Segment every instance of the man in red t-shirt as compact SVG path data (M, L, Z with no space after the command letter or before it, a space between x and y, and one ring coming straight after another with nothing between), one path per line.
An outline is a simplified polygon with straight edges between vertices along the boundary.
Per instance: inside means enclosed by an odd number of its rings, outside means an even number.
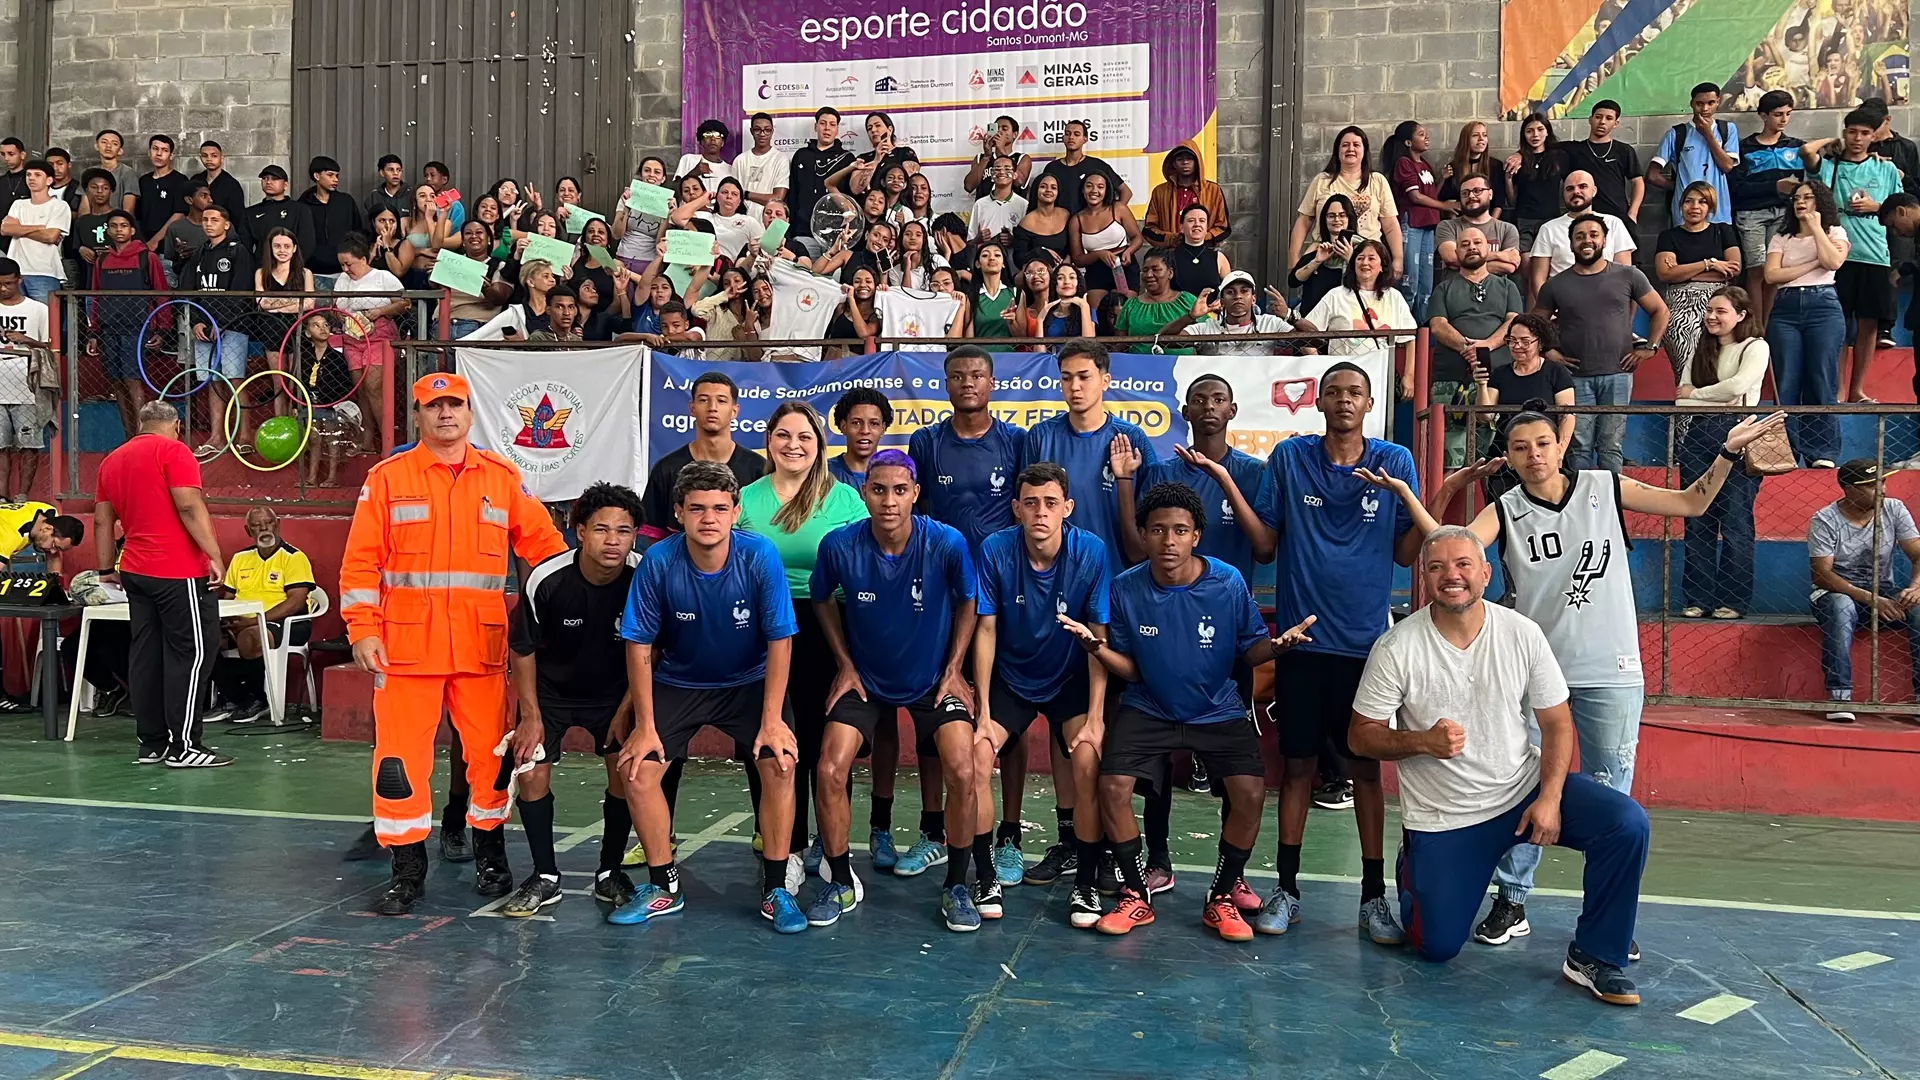
M209 695L219 636L217 587L224 578L223 561L203 495L199 464L182 442L178 411L163 399L142 406L139 432L101 462L95 511L96 552L100 567L113 567L115 522L125 531L118 576L129 598L131 641L128 681L140 745L138 763L182 768L225 766L233 760L208 749L201 742L200 715Z

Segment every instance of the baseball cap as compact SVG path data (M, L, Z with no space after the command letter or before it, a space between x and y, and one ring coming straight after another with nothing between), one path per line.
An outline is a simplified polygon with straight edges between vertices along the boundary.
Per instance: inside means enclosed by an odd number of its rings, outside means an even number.
M411 390L415 404L423 406L439 398L455 398L465 402L471 399L470 386L465 377L454 373L431 373L416 380Z
M262 169L258 175L260 179L272 178L284 181L289 180L289 175L281 165L271 164Z
M1253 276L1249 272L1242 270L1231 271L1222 281L1218 291L1223 293L1229 287L1237 283L1241 283L1257 292L1258 287Z
M1837 470L1837 480L1843 486L1851 486L1871 483L1881 478L1883 474L1879 464L1872 459L1860 458L1848 461L1840 465Z

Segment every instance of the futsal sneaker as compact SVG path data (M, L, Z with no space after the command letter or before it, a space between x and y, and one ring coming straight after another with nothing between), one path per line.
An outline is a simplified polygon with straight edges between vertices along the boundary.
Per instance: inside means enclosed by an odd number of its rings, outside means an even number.
M897 876L909 877L917 876L934 867L944 865L949 861L945 844L937 843L922 834L906 852L900 855L892 871Z
M622 867L636 867L646 865L646 860L643 844L636 842L623 856L621 862Z
M165 757L164 763L167 767L180 769L195 768L211 768L227 766L233 764L234 760L231 756L221 754L202 746L193 746Z
M1354 805L1354 795L1351 781L1334 781L1316 787L1312 794L1312 805L1329 810L1340 810L1351 809Z
M1215 897L1208 902L1203 910L1203 925L1219 934L1223 940L1233 942L1247 942L1253 940L1253 931L1247 924L1235 903L1230 897Z
M642 923L656 917L679 913L684 909L684 898L680 893L667 891L650 882L638 887L629 901L606 915L606 922L617 925L632 925Z
M1049 847L1040 861L1025 868L1022 879L1026 885L1047 886L1063 876L1076 873L1078 865L1077 847L1065 844L1057 844Z
M1636 940L1630 941L1628 957L1630 962L1639 962L1641 959L1641 950Z
M1235 907L1243 913L1251 914L1260 912L1263 908L1262 902L1243 877L1239 877L1233 884L1230 895Z
M1004 899L1004 891L1002 883L998 880L989 880L984 882L977 882L973 888L973 904L980 918L997 920L1003 917Z
M443 823L441 830L439 843L442 862L464 863L472 861L474 857L465 827L458 825L450 828Z
M776 888L767 893L761 908L761 915L772 922L775 933L792 934L803 932L808 926L808 918L800 909L797 900L792 892L785 888Z
M593 899L617 908L631 900L636 890L634 883L622 869L598 872L592 891Z
M1635 985L1620 968L1605 963L1584 953L1576 946L1570 945L1563 966L1563 975L1570 982L1585 987L1598 999L1609 1004L1625 1006L1636 1006L1640 1004L1640 996Z
M1099 893L1106 896L1117 896L1122 888L1116 859L1110 849L1102 852L1101 861L1096 873L1096 887Z
M900 859L890 830L874 828L870 832L869 848L872 867L878 871L892 871Z
M1473 930L1474 941L1490 945L1502 945L1515 938L1530 935L1530 927L1523 904L1516 904L1496 895L1489 913Z
M806 878L803 857L798 853L790 853L786 860L786 868L783 884L787 892L797 895L804 883Z
M513 894L508 897L500 912L506 918L526 918L537 914L541 909L559 903L563 898L557 878L551 879L537 871L527 878Z
M201 723L206 724L225 722L236 713L236 705L221 701L212 704L208 710L201 717Z
M250 725L271 714L269 707L264 701L248 701L233 707L226 718L232 724L236 726Z
M1144 899L1130 890L1122 894L1121 899L1113 910L1100 917L1093 926L1101 934L1117 936L1128 934L1134 929L1152 924L1155 920L1154 908Z
M1009 840L995 847L993 857L996 875L1000 884L1007 886L1019 885L1024 879L1025 867L1023 855L1017 841Z
M820 837L816 833L803 853L803 865L804 873L808 876L820 876L824 856Z
M1253 929L1258 933L1270 935L1284 935L1291 926L1301 920L1301 901L1283 888L1276 887L1253 921Z
M979 929L982 917L976 908L966 885L960 884L944 889L941 896L940 909L946 928L954 932L971 932Z
M1389 901L1383 895L1361 903L1358 915L1358 930L1376 944L1387 946L1397 946L1405 943L1405 933L1394 918Z
M846 913L857 908L858 900L851 886L828 881L822 883L817 892L813 904L807 909L806 918L809 925L819 927L832 926Z
M756 854L760 854L764 852L764 840L761 832L757 829L753 834L751 843L752 849Z
M143 765L162 763L167 755L164 748L156 747L141 747L136 758L136 764Z
M1072 891L1069 907L1069 921L1071 926L1078 929L1092 929L1103 915L1100 896L1097 889L1076 885Z
M1144 880L1149 896L1155 896L1174 890L1176 879L1173 870L1168 866L1150 864L1145 868Z

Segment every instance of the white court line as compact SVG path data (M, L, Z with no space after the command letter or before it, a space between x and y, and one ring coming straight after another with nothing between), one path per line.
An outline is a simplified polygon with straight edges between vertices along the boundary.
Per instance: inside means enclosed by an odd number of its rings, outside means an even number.
M0 793L0 802L266 818L367 823L371 816L317 814L287 811L166 804L23 795ZM1639 902L1646 904L1904 922L1920 922L1920 911L1895 911L1780 904L1699 897L1642 894ZM1362 879L1357 876L1301 873L1299 880L1343 884L1359 884ZM750 836L706 835L711 829L693 837L692 843L702 846L710 842L750 844ZM1532 894L1577 899L1584 895L1580 890L1535 887ZM1177 864L1176 871L1210 876L1216 868L1211 864ZM1273 873L1249 869L1248 878L1273 878ZM727 828L751 815L743 813L729 816ZM866 845L854 842L850 847L864 850ZM506 827L518 830L521 826L510 821Z
M1869 951L1850 954L1823 962L1817 966L1838 972L1850 972L1890 962L1894 958Z
M1735 995L1723 993L1699 1003L1675 1015L1680 1018L1712 1026L1754 1007L1757 1001Z
M1626 1058L1596 1050L1588 1051L1541 1074L1542 1080L1592 1080L1626 1062Z
M604 830L604 823L593 823L588 825L584 825L561 838L555 843L555 852L569 851L590 839L600 835Z

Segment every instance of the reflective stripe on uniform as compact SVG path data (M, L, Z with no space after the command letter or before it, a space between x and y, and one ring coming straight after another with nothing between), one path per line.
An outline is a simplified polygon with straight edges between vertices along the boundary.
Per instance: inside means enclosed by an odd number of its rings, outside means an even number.
M402 835L413 830L431 830L433 823L433 815L429 813L412 818L390 818L376 815L374 819L375 833L381 835Z
M479 821L506 820L510 812L510 805L503 805L496 809L487 809L473 805L469 805L468 814L471 819Z
M504 527L509 527L509 512L503 508L496 508L484 503L481 510L481 518L483 522Z
M430 507L423 503L396 503L390 507L390 521L395 524L430 520Z
M452 572L440 571L410 572L382 571L382 583L389 588L435 589L459 588L499 592L505 589L507 576L467 572Z
M378 606L380 599L380 594L378 590L368 589L350 589L342 591L342 610L360 606Z

